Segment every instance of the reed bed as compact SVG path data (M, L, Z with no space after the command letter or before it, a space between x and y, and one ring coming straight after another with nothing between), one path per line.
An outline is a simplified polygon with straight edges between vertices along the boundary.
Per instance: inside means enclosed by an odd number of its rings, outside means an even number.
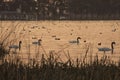
M81 62L78 58L74 61L73 61L69 58L67 61L63 62L59 61L59 58L54 55L55 54L50 53L50 55L46 58L45 59L44 54L41 55L42 57L40 61L31 60L28 64L24 64L20 59L17 59L13 61L8 62L6 59L3 59L1 64L0 65L0 80L119 80L120 78L120 64L117 65L113 62L108 59L107 56L103 56L99 61L98 56L94 57L94 59L91 63Z

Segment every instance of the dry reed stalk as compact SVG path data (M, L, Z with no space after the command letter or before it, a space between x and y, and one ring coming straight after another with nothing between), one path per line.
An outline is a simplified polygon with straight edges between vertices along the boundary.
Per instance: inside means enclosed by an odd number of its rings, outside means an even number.
M86 50L85 55L83 59L83 63L85 63L85 59L87 59L87 55L89 50L89 45L88 45Z

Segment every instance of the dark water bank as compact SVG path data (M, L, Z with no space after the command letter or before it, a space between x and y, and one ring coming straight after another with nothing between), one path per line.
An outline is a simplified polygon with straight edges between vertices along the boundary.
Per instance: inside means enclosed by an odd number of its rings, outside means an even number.
M111 15L107 14L103 15L93 14L72 14L65 16L59 16L61 15L55 16L50 16L52 17L48 16L40 15L26 14L11 14L13 13L5 14L1 14L0 12L0 20L26 20L30 21L43 20L120 20L120 15L118 14L109 14Z

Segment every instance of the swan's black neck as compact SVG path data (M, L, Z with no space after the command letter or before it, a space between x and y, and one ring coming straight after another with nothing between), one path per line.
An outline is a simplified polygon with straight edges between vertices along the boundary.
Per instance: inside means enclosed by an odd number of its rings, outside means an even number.
M112 42L111 45L111 52L113 55L114 50L114 46L115 42Z
M115 42L112 42L111 45L111 49L114 49L114 46Z
M79 44L79 39L82 39L79 37L77 37L77 44Z
M21 48L22 41L19 41L19 50L20 52Z
M39 39L38 42L39 47L41 45L41 41L43 40Z

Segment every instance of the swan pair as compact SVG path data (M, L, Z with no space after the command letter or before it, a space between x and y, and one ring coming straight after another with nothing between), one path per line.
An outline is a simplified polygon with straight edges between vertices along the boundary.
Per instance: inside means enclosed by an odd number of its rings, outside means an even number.
M9 49L15 49L15 52L18 48L20 52L21 48L22 40L21 42L20 40L18 45L11 45L10 44ZM38 41L32 42L32 44L39 45L40 46L41 45L41 41L43 40L39 39Z

